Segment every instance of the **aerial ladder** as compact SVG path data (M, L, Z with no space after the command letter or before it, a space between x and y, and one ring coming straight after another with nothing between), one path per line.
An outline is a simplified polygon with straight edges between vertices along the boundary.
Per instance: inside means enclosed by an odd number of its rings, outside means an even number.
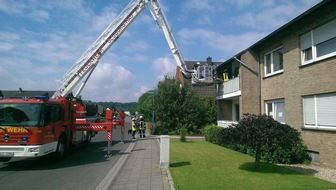
M91 137L98 131L107 131L108 155L110 155L110 147L112 140L112 129L117 126L121 127L121 133L124 134L125 130L125 115L122 111L116 118L112 110L107 109L105 112L105 118L95 117L86 117L85 104L78 98L81 92L93 71L97 66L99 60L121 35L140 13L143 10L147 7L163 32L176 62L181 71L186 78L197 78L196 82L212 81L203 77L205 73L204 69L188 70L175 41L170 28L160 7L158 0L132 0L126 7L87 50L66 73L60 81L60 86L50 99L48 96L24 97L17 99L0 97L0 137L5 140L0 142L0 161L3 156L7 161L13 157L20 157L27 158L43 156L47 154L55 153L57 158L62 158L70 147L78 143L87 143L91 141ZM83 81L76 94L71 96L72 91L83 79ZM17 149L21 151L14 152L9 150Z
M166 19L163 13L158 0L131 0L129 4L125 8L97 39L87 50L66 73L60 81L60 88L53 94L52 98L67 97L83 78L84 80L74 96L78 98L90 76L96 67L100 59L115 42L142 11L147 7L150 11L151 14L162 30L175 60L182 73L185 78L192 78L192 83L213 83L213 66L202 66L202 69L188 70L188 69L180 53L176 42Z

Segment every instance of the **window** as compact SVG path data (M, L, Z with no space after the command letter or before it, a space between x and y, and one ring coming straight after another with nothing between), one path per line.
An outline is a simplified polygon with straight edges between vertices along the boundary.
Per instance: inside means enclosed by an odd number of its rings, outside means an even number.
M332 21L306 33L300 36L300 46L301 52L302 64L307 64L327 58L331 57L336 55L336 19Z
M62 110L61 106L59 105L46 104L42 112L42 117L41 122L43 127L44 126L53 123L58 122L56 121L62 120L63 111Z
M284 100L278 100L274 101L267 101L265 105L266 110L266 114L273 117L273 118L279 122L284 123L285 123L285 105Z
M281 48L279 48L265 55L265 59L264 57L265 63L265 76L267 76L282 72L283 72L283 49Z
M39 119L40 114L41 104L23 103L0 103L0 126L6 126L10 125L15 126L34 126L38 125Z
M331 93L327 94L317 95L307 96L303 97L303 105L304 123L305 128L324 129L336 130L336 93Z

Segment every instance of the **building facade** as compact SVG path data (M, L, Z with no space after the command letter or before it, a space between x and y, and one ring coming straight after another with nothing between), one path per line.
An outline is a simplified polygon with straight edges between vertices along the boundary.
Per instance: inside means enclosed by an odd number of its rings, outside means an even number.
M218 126L226 127L238 121L244 113L259 113L260 108L259 97L260 93L258 85L259 84L258 65L255 57L248 51L243 51L234 57L225 62L217 67L217 77L222 78L224 82L219 84L216 98L218 103L217 115L218 121Z
M314 161L336 169L336 164L334 160L336 156L336 46L336 1L328 0L324 0L267 36L256 43L240 54L240 60L255 69L258 65L258 77L246 75L242 70L241 65L239 71L241 84L240 89L241 93L238 97L240 105L240 116L244 113L258 113L270 115L279 122L285 123L298 130L307 146ZM223 100L218 98L220 115L225 115L230 109L222 110L220 103ZM258 90L252 88L253 84ZM251 83L245 86L244 83ZM229 106L227 102L223 104ZM219 116L219 120L223 119Z

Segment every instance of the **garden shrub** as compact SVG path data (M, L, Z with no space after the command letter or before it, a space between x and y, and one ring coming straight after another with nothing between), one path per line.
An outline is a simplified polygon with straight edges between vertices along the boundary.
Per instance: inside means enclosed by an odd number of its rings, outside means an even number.
M185 127L181 127L179 130L180 137L180 141L182 142L186 142L186 138L187 130Z
M162 125L161 124L157 124L155 128L154 129L153 134L156 135L167 135L168 134L168 130Z
M260 160L261 159L273 163L281 163L285 164L296 163L301 163L308 159L308 155L305 147L298 131L286 124L282 124L274 120L271 116L263 115L245 114L236 127L235 131L236 133L236 139L238 144L245 144L246 148L254 150L249 152L250 154L254 152L254 156L256 157L256 168Z
M205 140L214 144L222 145L221 144L221 132L224 128L216 126L217 125L208 125L204 127L204 132Z
M207 125L204 129L205 140L212 143L221 145L221 146L256 157L256 169L261 159L271 163L293 164L294 163L305 163L310 162L310 158L307 152L307 148L302 140L298 131L288 125L279 123L269 116L263 115L245 114L237 125L224 128L213 125Z

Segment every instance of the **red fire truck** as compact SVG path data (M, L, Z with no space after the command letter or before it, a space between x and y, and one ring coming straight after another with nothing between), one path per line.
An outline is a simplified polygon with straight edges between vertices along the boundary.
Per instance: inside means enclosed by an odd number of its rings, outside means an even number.
M0 96L0 160L8 160L14 157L32 158L54 153L58 159L63 157L68 150L75 144L84 142L88 143L96 131L107 131L107 140L112 141L112 126L121 126L122 133L124 130L124 114L120 115L121 120L113 120L113 114L111 110L106 110L106 118L102 119L98 118L86 118L84 106L78 98L87 81L97 65L99 60L126 29L147 6L163 32L176 62L183 74L187 78L192 78L192 82L207 83L213 83L213 66L203 66L204 68L196 70L188 70L180 54L176 43L160 6L158 0L131 0L127 6L68 71L60 81L60 87L50 98L47 96L41 96L13 98ZM69 95L82 79L83 81L74 97Z
M89 143L97 131L112 131L112 127L118 125L124 127L123 115L121 114L121 120L113 120L111 109L106 111L106 118L100 119L99 117L95 118L86 118L83 111L84 105L79 101L75 99L60 97L56 99L51 99L45 96L38 96L29 98L0 98L0 160L7 161L13 157L32 158L43 156L54 152L56 160L63 158L66 153L74 144L83 143Z

